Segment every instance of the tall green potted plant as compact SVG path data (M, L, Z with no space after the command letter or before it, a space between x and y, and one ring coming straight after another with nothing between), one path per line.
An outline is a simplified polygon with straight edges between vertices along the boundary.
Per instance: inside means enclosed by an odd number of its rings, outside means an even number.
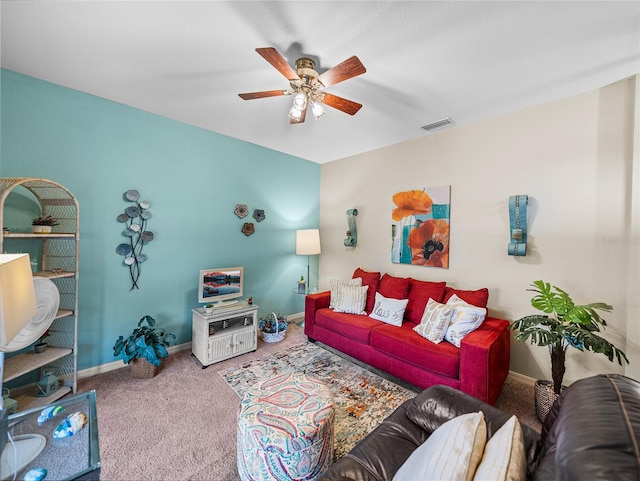
M174 344L176 340L176 335L167 332L164 328L156 327L156 320L147 314L140 319L137 326L127 338L120 336L116 341L113 347L115 357L122 359L125 364L132 364L132 370L131 370L133 378L150 378L154 376L162 363L162 360L168 356L168 352L166 348Z
M613 306L600 302L577 306L566 291L541 280L533 281L532 288L528 290L536 293L531 301L532 306L544 313L526 316L516 321L511 325L512 329L518 331L515 336L517 340L541 346L547 346L550 352L553 384L552 398L548 405L549 409L561 391L565 368L566 349L570 346L582 351L588 351L605 354L611 363L615 359L621 365L629 362L624 352L599 335L607 324L597 311L612 312ZM545 403L536 397L536 410L542 421L546 414L539 411L538 405ZM537 397L543 390L536 389Z

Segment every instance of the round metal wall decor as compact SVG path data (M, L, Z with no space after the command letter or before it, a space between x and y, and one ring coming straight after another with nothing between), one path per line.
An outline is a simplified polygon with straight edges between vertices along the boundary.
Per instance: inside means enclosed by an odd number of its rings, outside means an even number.
M127 240L117 246L116 253L124 257L123 261L123 265L129 269L131 284L131 290L135 289L139 289L138 282L141 271L140 265L147 260L147 256L141 253L143 246L154 239L154 233L147 230L147 221L151 218L151 214L147 209L152 205L147 201L143 201L137 202L140 197L138 190L131 189L124 193L124 200L135 204L125 208L125 211L117 216L117 222L126 224L122 234Z
M235 207L234 212L237 217L241 219L245 218L249 213L249 209L247 205L239 203ZM255 225L250 222L245 222L242 227L241 231L244 235L248 237L255 233ZM265 213L263 209L254 209L252 216L255 221L259 223L263 221L266 217Z

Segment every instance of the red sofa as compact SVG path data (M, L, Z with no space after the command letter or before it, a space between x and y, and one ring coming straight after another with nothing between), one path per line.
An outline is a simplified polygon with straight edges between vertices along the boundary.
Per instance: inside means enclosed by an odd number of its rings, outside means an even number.
M419 323L429 297L444 303L454 294L469 303L481 307L486 307L489 290L465 291L449 288L444 282L438 283L397 277L356 269L353 277L362 277L362 285L369 285L365 311L371 314L376 292L386 297L408 300L402 324L398 327L373 319L369 316L336 312L330 307L330 291L306 295L304 332L312 342L319 341L352 357L423 389L436 384L443 384L467 393L489 404L495 404L509 371L510 349L509 321L487 316L478 329L466 335L462 340L459 348L446 341L435 344L416 333L413 329Z

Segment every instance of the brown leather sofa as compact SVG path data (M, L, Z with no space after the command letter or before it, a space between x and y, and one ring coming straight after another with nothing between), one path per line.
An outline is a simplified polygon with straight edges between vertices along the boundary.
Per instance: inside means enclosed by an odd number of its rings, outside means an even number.
M527 479L535 481L550 480L594 480L611 481L640 479L640 382L620 375L598 375L577 381L565 390L543 423L541 434L522 424L527 460ZM322 481L334 480L377 481L392 480L396 472L414 450L427 439L434 430L448 420L466 413L480 411L484 412L488 439L509 419L509 415L458 390L441 385L428 388L398 408L374 430L321 476Z

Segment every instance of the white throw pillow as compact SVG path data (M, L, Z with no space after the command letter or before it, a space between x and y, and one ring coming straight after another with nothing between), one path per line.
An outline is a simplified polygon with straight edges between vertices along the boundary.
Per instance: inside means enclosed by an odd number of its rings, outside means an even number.
M401 299L387 298L376 292L375 297L375 302L374 307L369 317L396 326L401 326L408 301L408 299Z
M334 307L334 312L339 312L362 315L366 315L365 309L368 286L359 286L343 285L338 287L338 299L337 303Z
M423 337L436 344L440 343L444 338L445 334L455 310L455 307L439 303L430 298L423 313L420 324L414 327L413 330Z
M456 347L460 347L461 340L464 336L480 327L486 316L487 310L470 304L461 299L455 294L447 301L447 305L456 308L452 317L444 338Z
M461 415L448 421L434 431L428 439L412 453L395 474L392 481L413 481L444 480L471 481L482 456L486 440L486 426L482 412Z
M484 454L474 476L474 481L522 481L526 479L526 471L527 463L522 430L516 416L512 416L489 440L485 447Z
M330 279L330 303L329 307L334 308L336 304L339 304L339 300L338 298L340 294L338 287L345 285L362 286L362 278L357 278L346 280Z

